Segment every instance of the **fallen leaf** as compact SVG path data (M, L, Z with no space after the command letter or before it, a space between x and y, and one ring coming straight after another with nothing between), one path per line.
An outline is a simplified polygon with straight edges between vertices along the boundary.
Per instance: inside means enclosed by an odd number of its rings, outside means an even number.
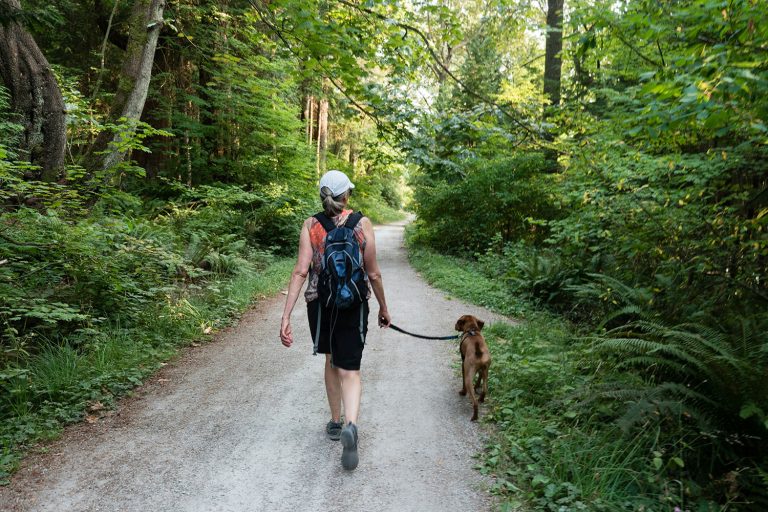
M93 424L97 422L98 421L98 417L91 415L86 415L85 417L85 421L90 424Z
M104 405L99 401L95 401L90 403L87 408L88 411L93 412L99 411L103 409L104 409Z

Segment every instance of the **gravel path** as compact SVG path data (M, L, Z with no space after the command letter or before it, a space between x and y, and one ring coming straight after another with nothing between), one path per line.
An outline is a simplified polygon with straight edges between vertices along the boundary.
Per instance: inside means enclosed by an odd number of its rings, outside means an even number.
M302 298L292 316L296 343L290 350L279 345L278 333L284 295L260 302L234 327L219 334L214 341L189 350L158 373L132 397L121 402L119 410L92 424L85 423L69 428L61 439L49 445L46 453L29 457L10 485L0 489L0 510L69 511L400 511L473 512L493 509L486 491L487 483L473 467L473 455L483 447L482 429L470 422L471 408L469 400L456 394L461 385L453 365L458 355L453 342L423 341L372 327L363 358L363 399L360 418L360 466L352 473L340 467L341 444L327 440L323 430L329 415L322 381L323 356L313 357ZM377 245L393 322L414 332L448 334L461 314L472 313L487 321L500 319L479 308L449 298L425 284L408 265L402 245L402 224L376 227ZM372 298L371 324L378 310Z

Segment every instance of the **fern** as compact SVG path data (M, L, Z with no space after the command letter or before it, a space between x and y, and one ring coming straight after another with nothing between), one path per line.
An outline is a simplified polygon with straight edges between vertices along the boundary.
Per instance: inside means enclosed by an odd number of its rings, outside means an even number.
M685 365L667 358L663 358L652 356L635 356L620 362L615 366L618 369L645 368L650 369L656 366L670 371L685 372Z
M650 410L659 418L680 413L675 403L702 429L716 428L723 431L752 432L760 436L768 434L768 427L760 422L768 408L768 358L765 351L766 335L759 323L744 324L738 332L729 332L700 324L688 323L671 326L642 319L591 337L596 355L613 356L615 369L634 372L647 384L643 387L605 393L605 397L620 398L629 404L618 422L626 429L650 418Z
M590 280L583 283L569 285L566 289L580 299L599 300L630 306L642 306L648 304L653 298L653 293L646 288L637 287L628 285L616 278L605 274L590 273L586 275Z
M185 252L185 258L194 266L199 267L205 260L211 249L210 244L206 236L196 233L192 233L189 243Z
M608 325L612 324L617 320L624 318L644 319L649 314L645 307L633 304L623 307L605 316L605 318L598 324L598 330L605 329Z

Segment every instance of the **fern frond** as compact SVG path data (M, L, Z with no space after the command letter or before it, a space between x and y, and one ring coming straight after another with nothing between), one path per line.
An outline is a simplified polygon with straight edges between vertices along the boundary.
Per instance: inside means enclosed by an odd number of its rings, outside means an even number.
M682 365L682 368L686 369L686 373L692 372L687 366L701 370L705 370L705 363L687 352L672 344L668 344L645 338L611 338L605 340L596 347L597 350L614 351L620 351L626 353L635 353L643 355L660 354L664 354L668 356L673 356L688 365Z
M647 310L643 307L632 304L623 307L613 312L605 317L598 326L598 329L602 329L609 324L618 318L625 317L636 317L639 319L645 319L648 314Z
M699 392L676 383L663 383L663 384L649 388L645 392L637 401L631 404L617 422L622 429L627 430L642 422L650 420L656 421L664 417L675 416L684 416L696 422L700 428L710 428L712 415L708 411L718 406L713 401Z
M661 397L671 395L691 403L702 404L711 407L718 407L719 404L704 394L692 388L676 382L666 382L652 388L652 392L654 396Z
M620 369L636 367L642 367L646 369L656 366L673 372L686 373L688 372L684 364L665 358L645 355L633 357L620 362L616 365L616 369Z

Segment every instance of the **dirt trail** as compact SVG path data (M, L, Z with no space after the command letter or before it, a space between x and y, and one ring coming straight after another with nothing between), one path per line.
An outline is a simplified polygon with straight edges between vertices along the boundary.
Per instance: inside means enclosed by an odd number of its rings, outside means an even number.
M277 337L284 296L262 302L248 313L237 326L220 334L215 341L187 351L181 358L166 367L134 396L122 403L118 414L71 428L43 454L30 457L8 487L0 488L0 510L71 511L399 511L474 512L492 509L483 478L473 468L473 456L483 445L481 430L469 421L472 411L468 399L457 394L460 384L452 364L458 356L452 342L422 341L373 327L369 333L362 366L364 386L360 420L360 466L351 473L340 468L340 443L327 440L323 431L328 415L322 377L323 356L312 357L303 298L297 305L292 321L297 342L291 349L282 348ZM414 332L448 334L459 315L472 312L486 321L499 319L482 309L449 299L423 282L408 265L402 245L403 225L389 225L376 228L377 243L390 309L395 323ZM372 299L371 324L378 309Z

